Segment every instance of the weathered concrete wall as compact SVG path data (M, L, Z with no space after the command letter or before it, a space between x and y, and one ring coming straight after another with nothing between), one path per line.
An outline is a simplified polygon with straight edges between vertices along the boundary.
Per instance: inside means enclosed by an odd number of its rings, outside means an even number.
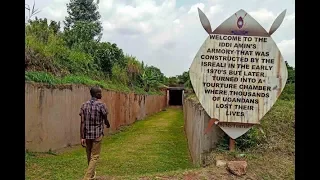
M44 151L60 149L69 145L75 145L80 143L80 121L79 112L81 104L89 99L90 99L89 88L85 86L73 85L56 88L47 88L42 85L37 84L25 83L25 133L26 149L31 151L44 152ZM105 135L116 132L121 125L128 125L149 115L163 110L167 104L167 95L149 95L151 96L143 95L129 94L104 90L102 91L102 101L106 103L109 113L108 119L109 119L111 125L111 129L105 129Z
M183 107L185 126L185 130L188 141L188 145L191 156L194 164L199 165L205 165L205 160L207 156L211 151L211 150L215 148L218 141L224 133L217 125L213 125L212 129L206 134L203 133L207 127L210 118L206 112L200 104L201 103L196 103L192 100L188 99L184 96Z

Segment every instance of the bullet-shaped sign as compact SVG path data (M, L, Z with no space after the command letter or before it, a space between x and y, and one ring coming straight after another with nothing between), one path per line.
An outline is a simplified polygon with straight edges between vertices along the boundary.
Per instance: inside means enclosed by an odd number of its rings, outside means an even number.
M284 88L287 80L288 75L286 65L280 51L270 35L278 29L284 18L285 11L281 13L272 25L268 32L254 19L244 10L240 10L234 14L214 30L212 32L210 22L202 11L198 9L200 20L203 27L208 34L207 38L197 53L190 67L190 78L195 92L201 104L212 120L208 128L215 123L232 138L235 139L247 132L253 125L258 124L263 117L271 108L274 104Z

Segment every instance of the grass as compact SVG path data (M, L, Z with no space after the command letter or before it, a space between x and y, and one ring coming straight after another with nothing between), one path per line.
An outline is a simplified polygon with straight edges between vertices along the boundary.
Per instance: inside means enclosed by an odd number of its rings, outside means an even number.
M210 165L204 168L196 168L189 170L180 170L171 172L167 172L154 175L142 176L144 180L159 179L205 179L234 180L246 180L250 179L267 180L293 180L295 175L295 143L293 123L294 123L294 100L281 100L280 98L262 120L261 128L264 132L259 134L265 136L264 140L252 147L242 151L238 149L233 152L226 150L217 149L213 150L205 163ZM224 160L228 161L233 160L244 160L248 162L247 174L241 177L237 177L227 172L226 167L215 167L215 160ZM195 96L191 94L187 97L196 101ZM126 177L118 179L127 179ZM139 179L134 177L133 179Z
M181 171L187 169L194 168L190 158L187 146L187 141L184 135L183 120L183 113L181 109L175 108L168 108L168 109L137 122L131 126L124 128L122 132L114 135L105 137L102 144L102 150L99 162L97 166L97 175L120 176L138 176L157 173L163 173L171 171ZM58 180L81 179L83 176L87 167L85 151L82 147L74 147L62 153L26 153L26 179L35 179L40 180L45 179L49 180L51 179Z
M246 160L248 163L248 173L247 177L270 180L294 179L295 169L295 144L294 127L293 127L295 118L294 117L294 100L283 100L279 99L272 108L261 121L261 127L262 131L261 136L265 136L263 141L248 149L241 151L238 148L236 152L231 152L223 150L214 150L211 154L208 164L213 164L215 160L219 159L226 160ZM244 157L238 157L239 154L244 154Z
M162 95L162 93L154 90L147 93L142 88L134 87L132 90L127 86L120 83L109 81L111 80L94 80L88 77L79 75L67 75L63 77L57 77L51 74L46 72L36 71L25 71L25 81L36 82L41 83L45 83L52 86L56 85L71 84L79 84L91 86L99 86L102 88L115 91L122 92L127 92L125 93L133 92L137 94L161 95Z

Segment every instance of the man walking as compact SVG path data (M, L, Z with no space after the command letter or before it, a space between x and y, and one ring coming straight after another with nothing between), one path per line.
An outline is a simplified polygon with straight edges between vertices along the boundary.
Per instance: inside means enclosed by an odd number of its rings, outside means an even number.
M101 89L97 87L90 88L90 93L92 98L88 101L82 104L79 114L81 118L80 129L81 145L86 148L88 167L85 175L84 180L94 179L96 174L95 170L97 161L98 161L101 149L101 142L104 135L103 131L104 129L104 123L110 129L110 125L108 119L107 120L108 111L105 104L99 100L102 96Z

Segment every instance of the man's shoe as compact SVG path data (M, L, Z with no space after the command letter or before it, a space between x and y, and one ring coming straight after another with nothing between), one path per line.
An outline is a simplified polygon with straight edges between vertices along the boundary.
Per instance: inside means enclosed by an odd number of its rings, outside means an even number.
M93 177L92 175L91 180L94 180L96 177L96 172L95 170Z

